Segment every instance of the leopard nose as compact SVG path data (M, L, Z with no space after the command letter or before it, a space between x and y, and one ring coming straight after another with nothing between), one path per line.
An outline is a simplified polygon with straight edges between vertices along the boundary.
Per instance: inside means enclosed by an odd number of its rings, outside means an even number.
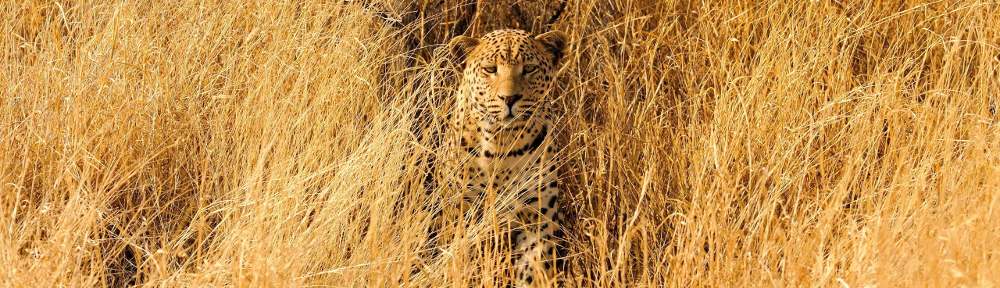
M514 94L512 95L508 95L503 97L503 99L508 108L512 111L513 107L516 103L518 101L522 98L522 95L518 94Z

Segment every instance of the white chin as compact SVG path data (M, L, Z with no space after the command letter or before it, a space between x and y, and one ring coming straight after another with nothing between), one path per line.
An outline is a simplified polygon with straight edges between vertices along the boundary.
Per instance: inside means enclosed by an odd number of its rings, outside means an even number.
M485 129L492 130L499 129L503 129L509 126L516 121L516 118L504 118L495 116L491 116L481 121L481 126Z
M504 124L509 124L514 122L518 120L519 118L515 116L506 116L502 118L501 117L499 123Z

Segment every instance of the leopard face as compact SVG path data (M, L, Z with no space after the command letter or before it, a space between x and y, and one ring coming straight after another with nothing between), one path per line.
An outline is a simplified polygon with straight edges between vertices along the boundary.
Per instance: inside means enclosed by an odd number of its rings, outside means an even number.
M533 37L523 30L497 30L478 38L458 36L449 43L453 53L465 59L460 94L472 119L476 120L481 128L495 131L512 128L523 127L527 121L532 121L546 112L545 97L553 81L555 70L565 48L566 36L561 32L553 31Z

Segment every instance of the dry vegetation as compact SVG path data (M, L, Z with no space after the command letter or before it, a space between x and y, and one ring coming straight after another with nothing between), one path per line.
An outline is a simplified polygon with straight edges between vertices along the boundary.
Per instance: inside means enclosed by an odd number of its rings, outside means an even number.
M450 68L440 56L412 51L413 45L440 43L424 30L433 14L405 22L381 4L211 1L28 1L0 3L0 254L0 286L41 287L146 286L452 286L501 273L502 255L496 250L472 251L473 233L447 247L443 262L422 262L419 251L427 238L423 191L447 192L425 179L449 95ZM571 195L566 202L575 215L569 235L573 286L595 287L673 286L1000 286L1000 130L997 112L1000 72L1000 5L985 1L811 1L762 3L729 1L570 0L552 28L567 32L573 40L552 101L561 106L564 172ZM460 222L472 230L491 228L489 223Z

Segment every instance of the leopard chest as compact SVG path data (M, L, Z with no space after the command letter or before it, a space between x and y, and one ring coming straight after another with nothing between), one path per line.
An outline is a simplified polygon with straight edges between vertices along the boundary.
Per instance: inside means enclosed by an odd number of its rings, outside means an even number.
M467 183L471 189L465 191L465 199L478 202L486 195L497 195L498 199L507 199L502 201L510 201L511 207L516 210L525 204L523 200L534 195L538 198L537 194L552 192L548 188L556 179L553 166L545 161L548 157L547 149L541 149L535 153L515 157L483 159L485 157L479 157L474 161L470 163L472 170L477 171L478 177Z
M546 153L548 147L538 147L537 151L514 156L507 156L493 157L478 155L470 164L471 168L476 171L480 181L492 182L497 186L509 185L514 183L528 181L545 172L546 160L551 157Z

